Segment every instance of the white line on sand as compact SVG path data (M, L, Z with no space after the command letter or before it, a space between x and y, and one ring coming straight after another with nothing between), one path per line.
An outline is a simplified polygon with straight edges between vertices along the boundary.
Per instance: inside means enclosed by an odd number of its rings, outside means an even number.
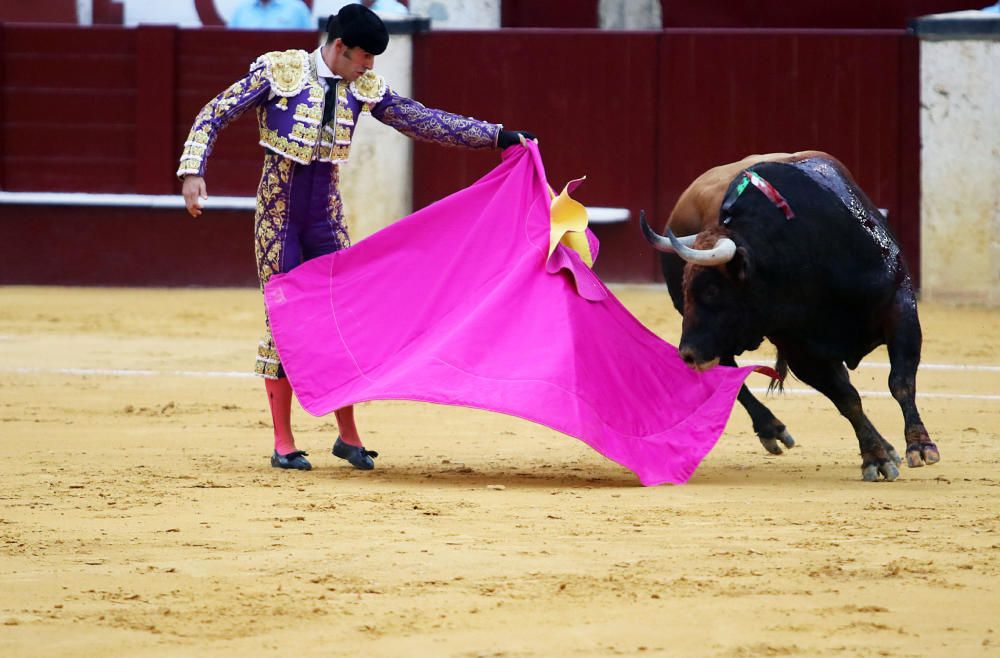
M0 368L0 372L28 375L35 374L58 374L82 376L129 377L178 377L201 378L250 378L256 376L249 372L223 371L152 370L144 369L33 368ZM993 401L1000 401L1000 395L951 393L952 392L919 392L918 398L958 399ZM790 395L820 395L811 388L786 387L784 393ZM889 391L858 391L863 397L890 397ZM767 392L766 388L752 387L750 391L756 394L763 394ZM921 368L928 367L922 364Z

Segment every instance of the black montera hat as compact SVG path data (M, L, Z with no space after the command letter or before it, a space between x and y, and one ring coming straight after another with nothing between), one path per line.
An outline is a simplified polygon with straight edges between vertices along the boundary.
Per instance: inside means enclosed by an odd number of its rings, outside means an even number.
M385 51L389 39L388 32L383 22L374 12L360 4L347 4L335 15L330 15L327 22L328 42L340 37L347 47L359 47L374 55L380 55Z

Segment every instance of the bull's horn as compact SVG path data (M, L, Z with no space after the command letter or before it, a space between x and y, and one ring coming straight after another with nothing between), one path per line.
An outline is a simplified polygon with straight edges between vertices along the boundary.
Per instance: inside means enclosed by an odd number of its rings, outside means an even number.
M648 242L658 250L667 253L675 253L675 249L668 239L653 231L646 221L644 210L640 210L640 222L643 233ZM690 247L697 238L697 234L693 235L675 238L680 244L686 247Z
M688 262L699 265L708 266L722 264L731 261L736 252L736 244L729 238L719 238L712 249L695 249L685 246L673 233L669 228L667 239L679 257Z

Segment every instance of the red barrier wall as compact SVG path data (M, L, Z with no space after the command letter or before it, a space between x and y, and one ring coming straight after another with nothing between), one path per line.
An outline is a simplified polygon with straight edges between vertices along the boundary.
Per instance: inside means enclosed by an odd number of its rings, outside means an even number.
M535 0L501 0L501 26L507 28L529 28L533 27L556 28L595 28L599 27L598 10L598 0L546 0L542 2Z
M0 22L26 22L75 24L78 22L76 0L44 0L40 1L14 0L0 0Z
M588 180L574 195L587 205L628 207L636 214L640 207L651 208L655 200L656 162L657 51L658 32L619 34L603 31L561 31L521 30L514 32L434 32L417 37L414 52L414 95L423 103L538 133L550 183L559 188L569 179L587 175ZM421 207L476 180L498 161L495 153L447 151L433 145L416 144L414 156L414 206ZM643 240L635 240L627 225L596 226L594 230L602 241L599 272L613 280L652 280L655 274L652 253ZM449 70L446 76L438 74L437 61L463 61L465 66ZM590 53L605 53L609 56L587 57Z
M835 29L864 28L904 28L909 18L929 14L978 8L990 3L965 0L848 0L837 3L793 2L786 0L661 0L663 27L766 28L785 27ZM506 27L598 28L598 0L501 0L501 26ZM0 22L77 23L76 0L45 0L38 2L23 0L0 0ZM123 6L114 0L93 0L93 23L98 24L122 24ZM212 0L194 0L205 25L222 25ZM312 0L305 0L307 5L312 6Z
M253 212L213 209L209 215L193 220L183 209L163 210L118 208L18 205L0 206L0 224L5 241L17 247L5 251L0 283L7 285L210 286L258 286L253 249Z
M816 149L830 152L843 162L877 205L889 209L889 222L897 234L915 276L919 276L919 153L918 66L915 39L898 31L809 32L783 31L666 31L661 44L659 66L660 109L658 209L666 213L693 178L715 164L734 161L752 153Z
M15 191L61 191L170 194L181 190L174 176L183 141L197 113L206 102L248 71L250 64L264 51L293 48L313 49L317 42L311 33L232 31L221 28L180 30L172 26L144 26L133 29L105 26L90 28L4 24L2 44L4 84L2 94L3 121L0 132L4 147L0 164L4 189ZM211 193L218 195L253 195L262 166L255 119L251 112L237 120L222 133L209 164L212 172ZM67 55L73 61L73 75L67 75Z
M3 90L3 181L7 190L82 190L96 192L117 192L134 191L134 173L136 129L136 40L134 34L119 28L82 29L73 27L18 26L4 25L3 53L5 84Z
M918 42L903 32L692 30L637 32L522 30L428 33L414 38L414 95L425 104L537 132L553 186L584 174L590 177L576 195L588 205L628 207L631 223L593 227L603 243L597 270L608 280L652 281L659 276L655 256L640 236L635 219L644 208L661 223L684 185L707 167L755 152L819 148L842 158L877 204L887 208L912 268L919 266ZM5 190L172 194L181 189L173 174L184 137L202 104L242 75L260 53L275 49L315 47L314 36L300 32L256 32L146 26L137 29L10 25L0 26L0 182ZM49 262L75 262L80 249L92 255L77 281L64 267L65 282L92 281L105 253L129 251L139 233L169 262L188 261L192 245L161 220L170 211L106 211L120 222L129 215L139 232L108 223L100 238L89 227L96 210L49 209L52 217L65 217L62 234L80 239L55 240L41 227L36 241L23 222L17 228L38 250L19 264L18 281L50 280ZM414 201L417 208L473 182L497 163L496 152L476 153L417 144L414 157ZM253 195L259 177L261 157L253 115L245 116L224 130L208 166L211 195ZM250 213L235 213L247 222L237 250L220 250L200 281L207 284L233 281L219 272L240 272L240 281L253 281L252 263L241 250L250 240ZM117 263L105 282L160 284L156 268L126 272ZM42 211L0 205L0 221L42 221ZM66 76L67 52L79 74ZM0 282L12 282L11 268L3 268ZM221 226L206 218L197 230ZM172 216L187 222L182 210Z
M415 95L426 103L537 132L553 186L585 173L590 177L576 195L588 205L628 207L632 216L630 223L593 227L603 245L596 269L608 280L648 281L659 277L657 261L639 234L637 216L643 207L662 223L685 185L707 168L751 153L811 149L826 150L843 160L875 202L886 209L913 269L919 266L918 62L915 39L901 31L799 31L701 30L629 33L622 32L517 30L500 33L431 32L416 39L414 70ZM444 153L429 144L415 147L414 202L418 208L472 181L494 161L490 154ZM435 63L459 60L468 64L440 76Z
M309 33L229 31L222 29L179 30L171 26L89 28L8 24L0 26L0 48L5 66L0 67L0 183L6 191L33 191L179 194L180 184L174 175L184 139L195 116L205 102L244 74L257 56L271 49L314 48L317 41ZM181 209L113 208L0 205L0 231L11 244L25 246L8 254L0 271L0 284L160 285L256 285L252 234L253 212L216 210L195 221ZM211 195L254 195L262 160L253 112L235 121L222 134L209 164L208 186ZM73 75L67 75L67 62L73 66Z

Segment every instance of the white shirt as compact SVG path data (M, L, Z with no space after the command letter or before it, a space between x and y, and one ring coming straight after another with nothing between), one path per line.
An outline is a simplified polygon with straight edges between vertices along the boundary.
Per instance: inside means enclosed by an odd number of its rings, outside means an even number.
M328 84L325 78L342 78L334 74L329 68L325 62L322 55L322 48L317 48L314 54L316 64L317 74L325 91L328 89Z

